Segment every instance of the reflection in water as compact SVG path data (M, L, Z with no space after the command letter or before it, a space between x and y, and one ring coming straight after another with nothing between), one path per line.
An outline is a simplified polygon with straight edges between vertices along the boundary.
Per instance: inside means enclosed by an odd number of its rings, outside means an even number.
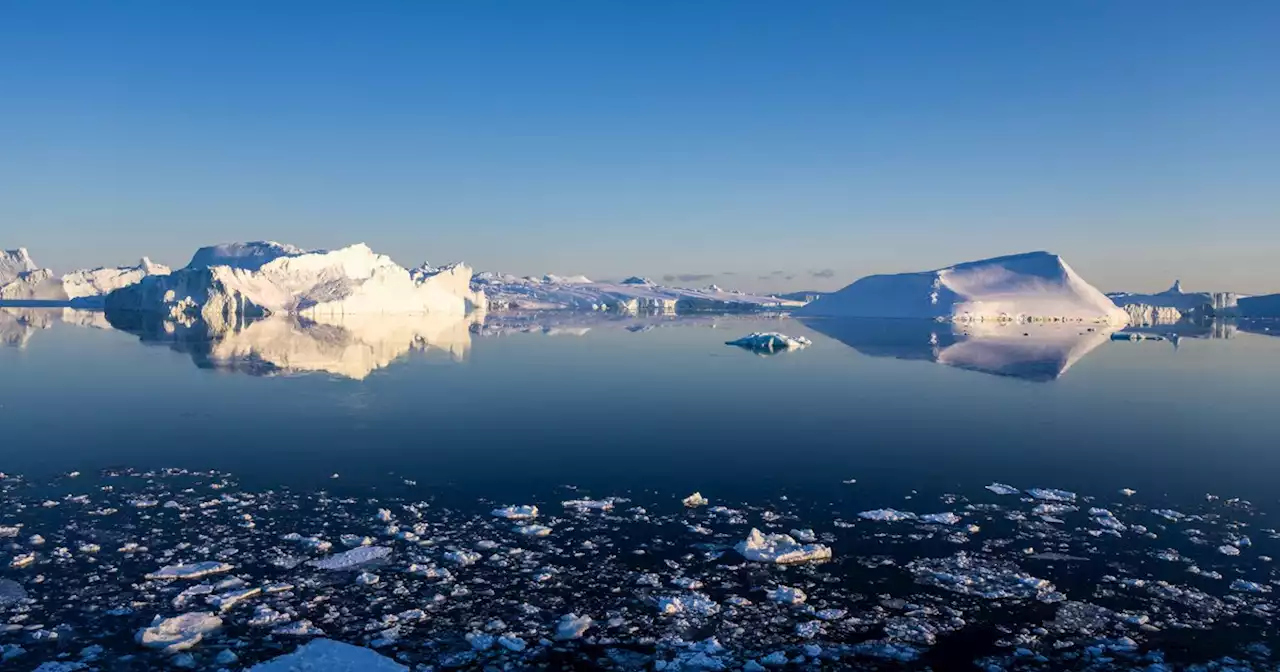
M1110 330L1087 325L1059 325L999 323L952 324L925 320L895 319L814 319L803 321L810 328L870 356L929 361L963 369L1036 381L1056 380L1088 353L1109 340Z
M119 312L108 317L115 328L138 335L144 343L166 344L174 350L188 354L198 367L264 376L297 373L322 372L358 380L390 364L412 351L423 352L433 349L444 351L455 361L465 360L470 347L472 318L452 315L386 315L346 316L316 320L294 317L273 317L229 323L213 324L199 320L176 322L154 314Z
M64 323L82 327L111 329L101 312L64 308L29 308L6 306L0 306L0 345L25 349L35 332L52 328L56 323Z

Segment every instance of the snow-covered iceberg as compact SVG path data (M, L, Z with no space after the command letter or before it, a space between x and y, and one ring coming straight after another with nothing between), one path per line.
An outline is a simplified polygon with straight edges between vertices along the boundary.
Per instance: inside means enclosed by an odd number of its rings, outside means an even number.
M436 269L426 265L410 271L361 243L332 251L303 251L296 247L272 242L222 244L198 250L188 265L165 276L150 276L137 284L108 294L106 305L108 313L126 311L159 313L174 316L199 317L211 323L243 316L291 315L312 318L341 315L394 314L437 314L460 315L486 304L482 293L470 289L471 269L461 263Z
M962 369L1041 382L1056 380L1089 353L1107 342L1115 327L1110 325L1048 324L1018 324L999 322L940 323L921 320L852 318L805 320L805 325L817 332L841 342L868 356L928 361Z
M154 263L144 256L138 265L112 268L99 268L76 271L60 276L45 268L38 268L25 248L0 252L0 301L56 303L89 303L115 290L134 284L151 275L165 275L171 271L168 267Z
M1226 315L1233 311L1241 297L1237 293L1227 292L1184 292L1180 282L1176 280L1168 290L1152 294L1125 292L1108 293L1107 295L1118 306L1125 308L1132 305L1147 306L1153 309L1174 309L1181 315Z
M964 263L927 272L867 276L794 312L799 316L882 318L919 318L958 321L1050 321L1125 324L1129 317L1109 299L1072 270L1060 256L1046 252L1033 252Z
M778 332L754 332L748 335L738 339L726 342L726 345L735 346L755 351L772 353L777 352L802 349L812 344L808 338L802 336L796 337L791 337Z
M470 329L477 316L429 314L413 315L368 315L320 316L315 319L286 315L263 318L207 322L196 319L173 319L154 313L121 311L107 313L113 328L137 335L143 343L168 345L172 349L189 355L197 367L262 376L321 373L359 380L412 353L443 353L450 361L464 361L472 343Z
M788 309L801 306L801 302L769 296L762 296L724 290L714 285L699 289L661 286L644 277L631 277L619 282L594 282L583 276L561 277L553 275L525 278L483 271L472 278L472 287L485 293L492 309L543 310L553 309L610 311L624 314L681 313L714 311L741 312Z

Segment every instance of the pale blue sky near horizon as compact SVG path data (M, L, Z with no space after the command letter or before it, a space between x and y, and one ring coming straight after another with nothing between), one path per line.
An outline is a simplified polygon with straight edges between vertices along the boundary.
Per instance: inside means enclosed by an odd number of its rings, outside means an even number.
M637 274L762 291L836 288L868 273L924 270L966 260L1039 249L1056 251L1101 290L1155 291L1180 278L1187 289L1280 292L1280 3L1258 0L1218 3L1183 0L1046 2L921 0L916 2L309 2L52 2L0 2L0 248L27 246L39 263L59 270L128 263L142 255L180 266L200 244L269 238L312 248L363 242L407 265L462 259L480 269L614 278Z

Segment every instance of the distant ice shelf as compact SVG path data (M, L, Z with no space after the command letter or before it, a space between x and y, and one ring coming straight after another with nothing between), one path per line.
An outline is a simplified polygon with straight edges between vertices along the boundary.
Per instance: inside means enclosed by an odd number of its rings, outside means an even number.
M804 305L802 301L725 290L715 285L699 289L662 286L645 277L631 277L619 282L594 282L584 276L563 277L552 275L540 277L521 277L483 271L472 278L472 288L485 293L492 309L609 311L626 314L664 314L715 311L732 312L747 312L790 309Z

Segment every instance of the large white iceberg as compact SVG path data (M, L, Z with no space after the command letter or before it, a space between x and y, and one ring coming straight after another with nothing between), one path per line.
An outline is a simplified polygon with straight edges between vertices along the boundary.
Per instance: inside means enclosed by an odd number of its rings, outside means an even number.
M37 267L25 247L0 253L0 300L7 301L47 302L59 303L83 301L100 297L117 289L131 285L150 275L164 275L170 272L169 268L152 262L144 256L137 266L80 270L60 276L55 275L51 270Z
M396 662L369 649L327 639L316 639L298 648L292 653L277 657L249 668L249 672L406 672L409 668Z
M470 289L471 268L460 264L437 268L425 266L410 271L361 243L336 250L303 251L295 247L272 242L249 242L206 247L197 251L188 265L165 276L152 276L137 284L109 294L106 303L107 311L157 312L177 316L201 317L207 321L227 321L230 316L290 315L312 317L341 315L438 313L460 315L485 305L483 293Z
M682 313L706 311L746 312L795 308L804 303L771 296L760 296L725 290L715 286L697 289L661 286L644 277L633 277L617 282L594 282L583 276L562 277L553 275L525 278L489 272L476 273L472 281L473 288L484 291L493 309L543 310L548 309L609 311L628 314L649 313Z
M1000 320L1035 321L1059 321L1124 324L1128 319L1127 314L1072 270L1060 256L1046 252L1032 252L960 264L931 271L865 277L837 292L824 296L795 312L802 316L891 318L921 318L960 321Z

